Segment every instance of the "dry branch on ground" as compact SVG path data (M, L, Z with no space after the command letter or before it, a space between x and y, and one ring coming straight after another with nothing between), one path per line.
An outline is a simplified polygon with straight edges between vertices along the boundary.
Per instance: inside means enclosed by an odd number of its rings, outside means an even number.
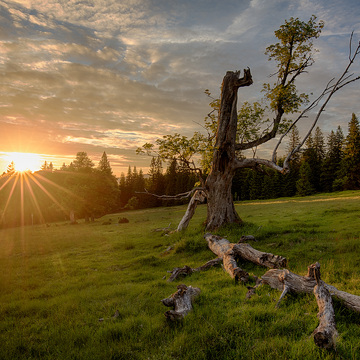
M200 294L200 289L196 287L188 286L182 284L177 286L177 291L165 299L161 300L164 305L168 307L174 307L174 309L165 312L164 314L166 318L172 321L180 320L184 318L192 309L192 304L193 300L196 296Z

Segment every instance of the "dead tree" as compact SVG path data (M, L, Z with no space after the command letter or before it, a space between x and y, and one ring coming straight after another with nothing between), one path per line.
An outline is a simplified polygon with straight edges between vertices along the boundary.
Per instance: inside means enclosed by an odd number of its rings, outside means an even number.
M184 148L183 153L177 157L192 170L198 172L201 185L200 189L207 200L207 209L206 230L211 231L229 223L238 223L242 222L234 207L231 190L232 182L236 170L243 168L261 169L265 167L284 173L288 172L290 168L290 161L300 150L315 127L333 95L349 84L360 79L360 76L355 77L350 73L350 69L360 51L360 43L353 52L351 48L352 34L350 40L350 50L348 63L343 72L337 79L330 80L320 95L303 110L285 133L281 135L274 149L271 159L249 158L238 156L240 152L253 149L268 142L276 137L280 132L284 114L298 111L304 99L303 94L298 94L295 85L295 80L313 64L312 45L311 39L318 37L323 24L316 25L313 18L308 22L299 27L306 32L299 34L288 34L289 43L281 45L277 44L267 48L267 52L271 58L277 58L277 54L283 54L278 60L277 83L269 90L268 98L272 100L271 108L274 112L274 116L270 126L264 128L255 139L239 141L237 136L238 122L237 102L239 88L249 86L253 83L250 69L245 69L240 79L240 71L228 71L224 77L222 84L216 134L212 150L212 160L210 172L204 181L200 169L185 156L191 151L185 149L187 142L178 134L174 136L164 136L165 140L160 140L158 155L166 159L174 158L179 148ZM298 146L292 149L281 167L277 161L277 155L278 149L284 138L299 121L308 116L317 106L319 109L306 134ZM194 211L194 199L179 226L181 230L185 229ZM297 19L292 19L294 27L289 26L278 31L298 31ZM153 144L146 144L142 147L148 152L153 149ZM278 46L282 47L276 52Z

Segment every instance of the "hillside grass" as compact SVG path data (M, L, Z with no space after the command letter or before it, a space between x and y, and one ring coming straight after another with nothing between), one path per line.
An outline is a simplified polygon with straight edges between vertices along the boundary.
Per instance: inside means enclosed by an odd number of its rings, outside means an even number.
M81 222L77 226L64 223L0 230L0 359L215 359L360 359L360 316L334 302L338 334L336 351L323 351L315 346L311 334L318 324L316 300L312 295L287 295L278 310L274 306L281 293L263 285L250 300L245 300L246 286L236 285L220 266L173 283L166 282L167 270L186 265L196 267L215 257L205 245L203 223L206 216L206 206L200 206L188 230L184 233L165 236L153 229L166 227L171 223L174 228L184 213L185 206L151 209L109 215L92 223ZM236 243L241 235L253 234L259 242L251 243L255 248L287 257L289 270L304 275L307 271L307 266L316 261L320 261L322 279L344 291L360 295L360 191L354 191L300 198L240 202L235 207L245 223L243 227L230 226L217 233ZM194 310L181 322L174 324L167 322L163 314L168 309L159 301L175 292L178 283L200 287L201 293L194 303ZM241 268L260 276L267 270L248 263L240 263ZM126 216L130 221L126 224L117 224L117 218ZM102 221L112 219L112 225L102 225ZM118 309L119 317L112 318Z

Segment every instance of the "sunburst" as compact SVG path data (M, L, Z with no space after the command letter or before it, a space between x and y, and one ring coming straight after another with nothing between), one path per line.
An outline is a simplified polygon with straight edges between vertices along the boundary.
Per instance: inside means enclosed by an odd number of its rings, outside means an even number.
M24 172L29 171L33 172L39 170L40 170L42 163L42 158L40 154L32 153L13 152L9 152L5 154L5 157L8 163L13 163L14 165L14 170L18 172Z

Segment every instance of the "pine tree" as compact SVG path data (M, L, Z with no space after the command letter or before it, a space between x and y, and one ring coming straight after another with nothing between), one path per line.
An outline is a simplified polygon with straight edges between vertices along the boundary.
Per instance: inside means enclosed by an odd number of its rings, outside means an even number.
M111 168L110 163L108 160L108 158L106 152L104 151L98 165L98 170L104 174L109 176L113 173Z
M345 142L344 155L342 169L344 177L344 183L345 189L360 189L360 127L358 119L353 112L351 119L349 123L349 131L346 137Z
M340 126L338 126L336 133L332 130L327 139L327 149L324 160L322 168L321 177L322 191L328 192L342 189L342 184L339 189L338 189L335 183L335 188L334 186L334 181L341 175L340 168L343 155L343 150L344 136L342 130ZM341 184L341 179L337 182L337 183Z
M165 177L166 185L165 194L168 195L175 195L177 190L177 175L178 177L177 160L173 159L170 163L166 171Z
M7 170L7 174L9 175L13 175L15 172L15 165L13 161L8 165Z
M283 175L283 189L282 196L290 197L296 195L296 182L298 178L300 166L300 153L296 153L293 157L290 163L290 173ZM300 143L300 139L299 132L296 126L294 126L290 133L290 136L287 148L288 153L298 146Z
M308 180L311 184L312 188L319 193L321 190L321 180L320 182L322 165L324 160L325 153L324 142L324 137L319 127L317 127L315 131L314 137L309 136L306 142L306 149L303 154L302 162L306 162L309 164L310 168L309 176Z
M311 170L310 165L307 161L303 161L300 167L299 176L299 178L296 183L297 193L297 194L301 196L305 196L310 195L315 193L315 189L312 184L310 180L311 176Z
M84 172L91 172L93 167L94 167L94 163L92 161L88 156L86 152L79 152L76 154L76 158L70 165L75 169L73 170Z

